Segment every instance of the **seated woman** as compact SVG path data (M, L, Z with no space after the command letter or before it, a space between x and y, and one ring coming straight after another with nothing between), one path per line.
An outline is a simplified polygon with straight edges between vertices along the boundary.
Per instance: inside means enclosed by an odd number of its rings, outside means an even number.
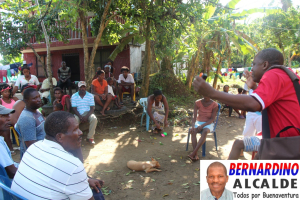
M12 92L12 87L6 84L1 87L1 92L2 98L0 100L0 105L1 105L9 109L12 109L16 101L18 101L18 99L17 97L13 97ZM10 137L10 130L6 131L3 134L4 139L11 152L12 155L15 155L16 153L13 149L13 148Z
M17 91L20 86L21 86L22 89L23 85L27 84L39 86L39 82L36 76L35 75L31 75L30 70L30 69L26 64L24 65L23 66L21 70L22 74L22 75L18 77L18 78L13 89L13 96Z
M69 95L64 95L64 94L61 88L60 87L56 87L54 90L55 101L54 99L53 104L53 110L57 109L56 104L61 104L62 108L61 110L64 111L70 112L71 108L71 104L70 97Z
M104 112L107 108L108 111L110 109L109 105L112 100L112 95L110 94L108 94L108 86L107 82L104 78L105 76L105 72L102 70L101 70L97 72L98 78L92 81L91 89L91 93L94 95L95 103L96 103L103 107L102 111L101 112L102 115L105 116ZM105 103L101 102L104 101L105 101Z
M193 161L195 161L199 160L198 153L198 151L202 145L203 145L206 140L206 137L209 132L213 131L214 125L214 120L217 114L218 108L218 104L212 100L208 97L204 97L203 99L199 100L196 101L194 107L194 116L192 121L191 138L192 140L193 152L187 156ZM201 136L197 144L197 139L196 134L202 132Z
M150 95L147 100L147 112L151 120L153 120L153 121L155 125L153 128L153 132L156 133L157 133L162 130L162 124L164 124L166 128L168 125L168 121L167 123L169 109L167 100L160 90L156 90L155 92L154 90L154 94ZM163 109L162 105L163 103L164 107Z

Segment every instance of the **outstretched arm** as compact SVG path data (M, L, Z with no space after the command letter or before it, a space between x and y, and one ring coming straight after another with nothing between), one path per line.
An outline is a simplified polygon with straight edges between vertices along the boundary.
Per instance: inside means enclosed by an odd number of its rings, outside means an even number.
M211 98L219 101L234 108L247 111L253 111L251 112L257 111L261 111L262 107L261 105L254 97L246 95L234 95L223 92L220 92L216 90L207 83L202 78L197 76L194 81L193 84L194 88L198 93Z

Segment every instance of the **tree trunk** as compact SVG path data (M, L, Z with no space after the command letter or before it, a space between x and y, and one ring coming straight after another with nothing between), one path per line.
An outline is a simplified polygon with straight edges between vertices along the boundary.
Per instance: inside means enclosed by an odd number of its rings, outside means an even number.
M144 77L142 82L141 93L142 97L146 97L148 96L149 84L149 78L151 66L151 52L150 35L150 28L151 22L149 18L147 18L146 25L146 45L145 49L146 53L146 61L144 73Z
M198 38L198 49L196 53L192 58L189 69L187 77L186 85L187 85L190 90L191 88L191 87L193 79L195 76L196 67L199 65L199 60L202 47L202 43L200 38Z
M83 40L84 52L84 64L85 70L84 68L85 76L85 80L87 85L87 89L89 89L94 75L94 61L95 57L99 44L101 40L102 34L105 28L110 20L114 15L113 15L108 19L106 21L106 19L111 3L112 0L108 0L108 2L107 2L103 13L101 19L100 28L99 26L98 34L95 40L94 41L93 48L89 59L88 46L88 42L86 30L86 17L84 13L81 9L78 10L81 22L82 36Z
M47 52L47 72L50 89L50 93L51 101L52 103L54 100L54 94L53 87L52 76L51 59L50 42L49 37L46 30L44 23L44 22L42 19L41 24L45 39ZM36 3L39 7L39 3L38 0L35 0Z
M213 83L213 87L215 90L217 86L218 76L220 73L221 66L222 62L222 59L220 55L219 57L219 61L216 72Z
M161 64L161 71L168 71L172 73L170 74L174 74L174 73L172 65L171 58L168 56L164 56L166 57L163 57Z

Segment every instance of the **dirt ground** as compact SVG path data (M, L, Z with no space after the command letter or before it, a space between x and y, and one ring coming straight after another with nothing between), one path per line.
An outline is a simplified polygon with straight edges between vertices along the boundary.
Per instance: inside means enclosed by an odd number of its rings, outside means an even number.
M171 126L165 129L168 135L164 138L159 135L154 135L150 132L146 132L145 124L140 127L140 117L135 117L131 114L125 114L121 119L112 121L107 120L100 123L101 124L97 129L95 137L96 144L93 148L83 141L82 147L84 158L84 166L89 176L100 179L105 181L102 191L104 192L106 200L113 200L126 199L130 200L153 199L170 199L200 200L200 162L191 163L186 157L192 149L191 142L187 153L186 148L188 126ZM216 131L217 133L218 151L216 151L214 143L213 135L209 134L207 140L206 157L202 157L201 150L199 150L200 159L216 160L227 159L233 143L235 139L242 138L242 132L245 120L237 118L237 116L227 117L227 113L225 110L220 116ZM151 157L155 158L161 165L161 172L152 172L147 174L144 172L133 172L127 168L126 164L128 160L145 161L151 160ZM245 159L251 159L251 155L245 152ZM12 158L19 162L19 153Z

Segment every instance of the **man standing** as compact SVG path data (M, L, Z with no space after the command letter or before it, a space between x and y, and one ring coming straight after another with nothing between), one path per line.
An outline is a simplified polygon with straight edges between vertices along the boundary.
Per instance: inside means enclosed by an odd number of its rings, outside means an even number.
M22 112L17 122L15 128L19 131L21 135L20 140L20 155L22 159L22 157L28 147L34 143L45 138L44 124L45 120L43 116L39 111L38 108L39 108L43 105L42 104L39 92L35 89L33 88L29 88L24 91L24 96L23 96L26 107L25 108Z
M59 80L58 85L62 90L64 86L68 88L69 90L69 94L71 97L72 93L72 83L70 77L71 79L71 70L68 66L67 68L65 61L62 61L61 66L63 66L58 69L58 74Z
M133 76L129 73L129 68L125 66L124 65L121 69L121 73L123 73L119 75L118 83L119 85L119 92L120 102L122 105L123 97L123 92L129 92L131 95L131 103L136 103L133 100L134 95L135 91L134 86L134 80Z
M225 188L226 184L228 181L229 177L227 174L227 170L225 166L222 163L218 162L212 162L207 169L207 174L206 178L209 188L202 191L201 192L201 199L210 200L233 200L233 193Z
M81 148L82 133L79 128L79 124L72 113L61 111L50 113L46 120L45 125L46 138L30 146L24 155L13 181L11 188L12 190L27 199L69 199L88 200L86 199L104 200L103 194L102 194L100 189L103 183L102 181L94 179L88 177L82 162L77 158L67 152ZM93 188L93 193L90 188Z
M85 122L89 122L89 132L87 136L87 143L88 141L91 145L95 145L94 138L95 131L97 124L97 120L96 116L93 114L95 107L95 105L94 96L88 92L86 92L86 84L84 81L80 81L78 84L79 91L73 95L72 94L71 101L72 107L75 114L75 117L78 122L78 123Z
M10 178L13 178L17 170L18 164L14 162L12 158L11 153L4 139L3 135L10 130L11 123L10 122L10 114L16 112L12 109L10 109L3 107L5 106L0 105L0 165L5 169L7 173Z
M274 65L283 65L284 59L282 53L276 49L270 48L260 51L255 57L253 61L252 76L253 84L258 83L260 84L253 87L254 91L250 96L246 95L234 95L217 91L215 90L201 78L197 76L193 84L194 88L200 94L210 97L237 109L254 112L257 111L261 111L267 108L268 118L269 116L270 134L271 138L273 138L283 129L288 126L300 127L300 122L299 118L300 108L293 83L287 73L282 70L277 68L269 70L270 67ZM281 133L279 137L284 137L299 136L299 132L295 129L290 129Z

